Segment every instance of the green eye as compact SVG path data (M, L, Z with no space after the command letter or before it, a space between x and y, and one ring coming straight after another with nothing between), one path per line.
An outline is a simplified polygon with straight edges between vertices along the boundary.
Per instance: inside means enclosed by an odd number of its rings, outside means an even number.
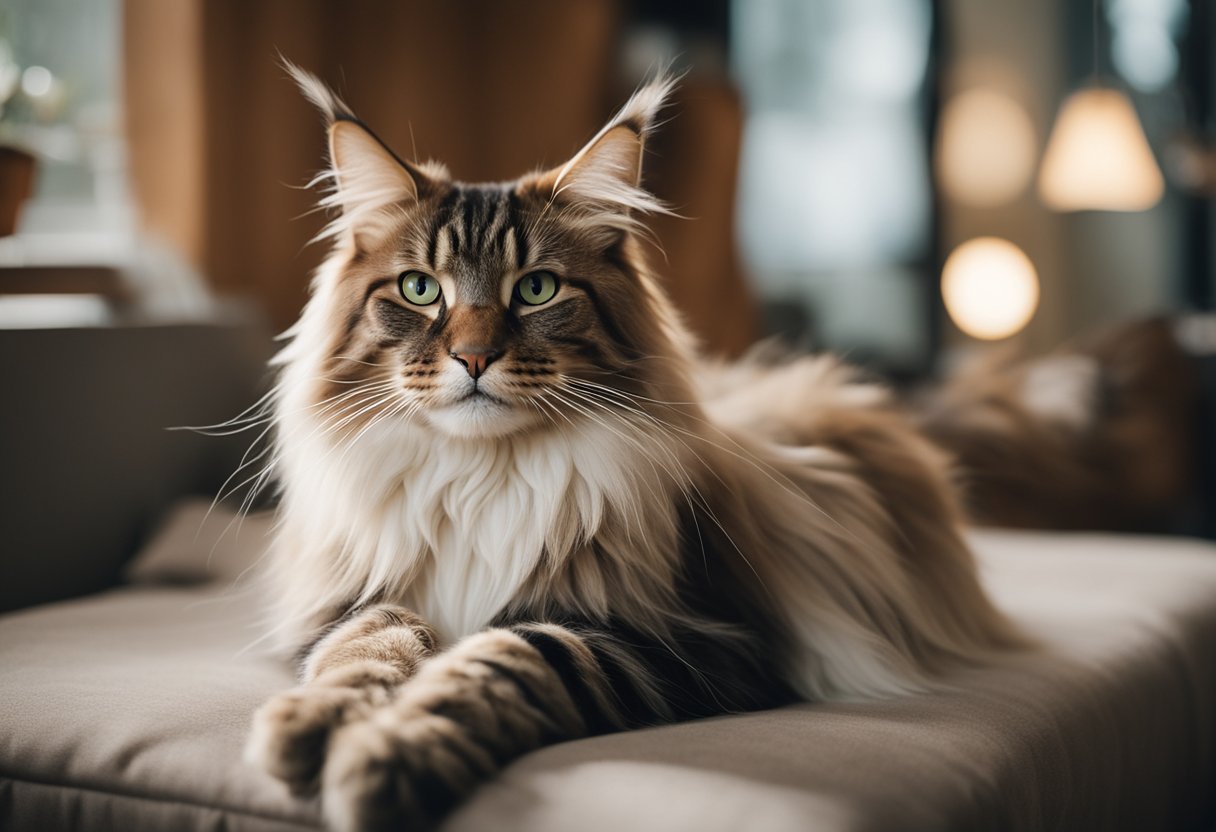
M437 280L433 277L418 271L404 272L400 277L400 290L404 298L411 303L420 306L426 306L432 304L438 300L441 294L441 289Z
M526 305L536 306L546 303L556 295L558 288L558 281L554 274L544 271L536 271L526 275L516 283L514 293L517 300Z

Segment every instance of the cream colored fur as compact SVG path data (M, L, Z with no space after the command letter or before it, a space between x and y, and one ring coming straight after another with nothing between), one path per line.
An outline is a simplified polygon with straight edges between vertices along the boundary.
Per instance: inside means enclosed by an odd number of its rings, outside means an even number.
M887 404L882 388L853 380L851 371L824 357L767 369L759 365L706 373L706 407L658 405L644 416L614 416L591 405L546 428L497 439L458 439L420 428L419 419L386 420L347 445L313 413L313 380L322 374L329 329L325 316L326 281L336 279L337 261L319 276L317 293L279 360L285 365L278 405L280 472L285 484L277 549L278 620L293 642L319 616L354 602L386 599L412 608L433 625L445 644L478 631L516 601L536 601L549 593L599 619L618 612L661 629L673 602L674 569L678 561L678 510L690 501L705 501L792 635L790 679L806 697L866 697L905 691L925 684L925 656L978 657L1004 628L974 584L970 558L955 527L926 542L941 551L913 553L921 562L946 561L951 584L926 585L915 559L902 552L891 518L849 457L830 448L779 444L792 429L814 422L818 411L877 408ZM670 317L671 351L651 389L657 401L685 402L698 393L684 379L696 374L686 336ZM955 592L945 605L929 592ZM964 605L957 616L942 612L950 606Z
M891 500L898 499L848 448L819 440L816 430L889 405L885 392L830 359L807 359L774 366L752 363L724 369L703 365L654 279L643 271L639 298L655 325L653 360L643 363L644 396L570 385L547 419L505 436L458 438L416 413L385 419L357 432L335 430L318 403L318 386L334 347L336 292L350 251L340 247L316 277L313 296L278 360L283 369L274 405L278 431L276 466L283 490L273 572L276 628L294 646L315 625L356 603L375 600L402 604L422 615L446 645L487 627L503 610L545 608L547 601L595 620L628 620L660 637L680 619L675 588L681 557L681 512L686 508L705 518L739 563L739 576L787 636L774 649L789 681L807 698L880 696L923 687L929 671L952 659L973 659L1014 638L979 589L970 555L959 534L942 459L925 445L893 428L877 438L896 442L902 456L926 472L925 488L943 492L940 512L920 526L899 526ZM643 113L647 125L667 88L644 92L551 180L555 198L563 186L616 219L587 219L628 231L636 225L636 211L659 207L636 187L635 158L616 144L618 123Z

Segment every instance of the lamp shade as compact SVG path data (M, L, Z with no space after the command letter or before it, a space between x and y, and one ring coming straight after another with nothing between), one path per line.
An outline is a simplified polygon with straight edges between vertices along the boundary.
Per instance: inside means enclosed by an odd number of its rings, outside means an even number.
M1040 196L1049 207L1061 211L1095 210L1116 211L1139 211L1148 209L1159 201L1164 191L1164 181L1131 102L1123 93L1110 88L1092 87L1071 94L1063 103L1049 140L1038 182Z

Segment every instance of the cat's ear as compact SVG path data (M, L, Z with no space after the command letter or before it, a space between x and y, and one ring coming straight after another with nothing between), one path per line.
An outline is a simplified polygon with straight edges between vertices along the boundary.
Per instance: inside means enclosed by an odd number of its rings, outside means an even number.
M321 177L330 181L330 191L322 201L322 205L339 209L341 217L324 233L328 236L350 235L355 242L365 237L373 238L385 233L395 220L389 207L417 200L426 190L434 186L433 175L400 158L364 124L354 116L349 107L330 89L312 74L283 59L283 65L309 101L318 108L327 126L331 170Z
M633 213L665 213L669 211L661 201L641 187L643 155L647 138L654 126L659 112L676 85L678 78L661 72L651 81L636 91L620 111L574 156L564 164L538 175L531 185L550 199L584 208L589 217L606 225L632 229L639 225Z

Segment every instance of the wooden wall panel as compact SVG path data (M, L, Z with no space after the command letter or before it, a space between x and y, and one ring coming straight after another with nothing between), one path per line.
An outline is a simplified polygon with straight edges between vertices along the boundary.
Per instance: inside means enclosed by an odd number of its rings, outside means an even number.
M655 137L646 161L649 171L646 184L669 203L679 216L657 216L649 223L663 248L653 256L656 269L666 277L665 287L697 335L712 351L735 355L745 351L756 338L758 314L739 259L735 229L736 189L742 139L742 104L734 88L717 79L702 80L692 74L684 80L668 112L669 119Z
M207 245L205 209L207 202L204 149L207 132L204 125L202 8L198 0L125 0L123 4L123 88L125 129L128 143L131 183L143 228L171 242L191 261L200 265L205 261Z
M207 271L218 291L255 295L266 308L274 325L281 330L293 321L305 299L308 277L324 252L308 243L324 224L324 217L313 211L316 195L303 187L322 165L325 141L319 117L297 91L278 62L279 52L308 67L323 64L328 51L326 16L333 5L317 0L205 0L205 37L207 138L206 167L210 186Z
M301 188L322 165L324 141L318 118L277 65L279 52L328 80L401 156L442 159L459 180L500 180L565 160L589 138L628 92L612 74L623 14L617 0L532 0L528 2L371 0L343 4L311 0L128 0L126 10L128 121L137 191L147 225L165 234L202 268L218 291L255 297L278 328L293 322L305 298L308 278L324 251L308 244L325 220L312 210L316 195ZM648 160L670 168L654 179L661 196L689 210L694 222L658 223L671 258L672 291L686 303L694 327L715 347L735 352L752 337L751 308L735 262L732 218L740 119L734 96L719 83L718 91L688 99L693 108L676 120L673 152Z

